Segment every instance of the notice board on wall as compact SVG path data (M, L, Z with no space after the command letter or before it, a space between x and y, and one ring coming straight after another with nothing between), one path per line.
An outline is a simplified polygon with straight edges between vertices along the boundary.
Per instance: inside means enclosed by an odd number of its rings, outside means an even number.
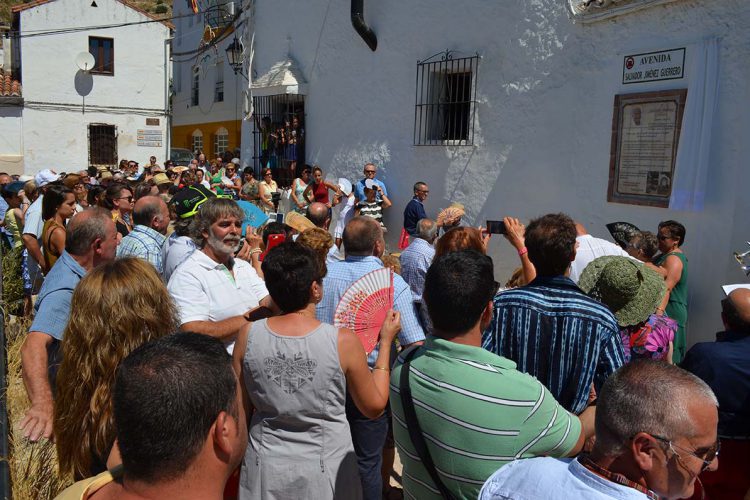
M614 99L608 192L607 201L612 202L662 207L668 207L674 178L676 158L684 109L687 96L687 89L616 95Z

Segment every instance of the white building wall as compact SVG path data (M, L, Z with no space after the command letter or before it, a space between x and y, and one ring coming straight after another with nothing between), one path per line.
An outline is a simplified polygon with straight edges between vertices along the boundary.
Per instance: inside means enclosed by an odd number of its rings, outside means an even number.
M589 25L571 23L562 0L509 0L504 2L428 0L366 2L365 18L378 36L378 49L372 53L351 27L348 2L331 4L323 0L257 0L255 4L255 56L252 70L260 75L290 52L310 85L306 105L307 161L322 165L327 177L360 178L363 162L374 160L395 204L385 216L390 246L394 248L402 223L402 210L411 197L411 185L418 180L430 182L429 215L455 201L466 204L469 222L478 224L510 214L525 220L545 213L563 211L585 224L594 236L609 237L604 224L622 219L654 232L659 220L679 219L688 228L684 250L689 260L689 343L711 339L720 328L720 284L747 281L730 254L750 238L750 197L746 196L749 120L745 105L750 88L747 71L750 3L737 1L681 1ZM613 98L621 89L623 54L681 47L710 36L720 37L719 85L720 95L714 125L705 208L700 213L608 203L607 196ZM416 62L446 49L480 54L475 147L413 147ZM496 236L490 244L498 281L504 282L519 263L510 245ZM243 127L243 157L249 157L251 122Z
M161 22L45 36L24 37L20 41L21 48L24 108L24 151L26 172L34 172L43 168L72 169L86 168L88 161L87 124L104 123L118 126L118 153L120 158L131 158L141 162L154 154L161 160L167 156L169 126L167 116L169 66L167 41L170 29ZM150 21L149 17L116 0L97 0L98 7L91 7L91 2L76 0L56 0L20 12L20 28L22 33L67 28ZM88 51L90 35L114 39L114 75L83 74L75 63L77 54ZM162 130L162 147L142 147L136 145L137 129ZM159 126L145 126L146 117L159 119Z
M16 106L7 106L0 103L0 171L10 173L17 173L19 174L23 172L22 126L22 108L20 105Z
M176 1L173 6L174 17L188 16L175 20L175 32L173 46L173 119L174 126L212 122L222 122L242 119L243 91L246 87L247 80L240 75L235 75L227 59L226 50L235 37L232 33L212 48L198 54L179 55L181 53L194 51L199 48L204 32L204 17L202 13L190 15L192 11L186 1ZM221 103L214 100L215 85L217 80L217 68L223 69L224 83L224 99ZM191 94L193 71L197 67L199 71L199 104L195 106L191 104ZM217 66L217 61L222 61L224 66Z

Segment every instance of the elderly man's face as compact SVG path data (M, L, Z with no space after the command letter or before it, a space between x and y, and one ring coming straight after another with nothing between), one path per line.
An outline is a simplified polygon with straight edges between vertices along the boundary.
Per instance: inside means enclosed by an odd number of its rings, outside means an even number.
M716 407L704 398L700 398L691 402L685 419L692 429L686 429L674 436L665 436L670 442L659 441L660 446L653 470L649 472L648 486L663 499L690 498L694 492L696 478L704 469L713 470L718 469L718 457L715 452L718 446L717 426L718 422L718 412Z
M369 164L364 167L364 171L363 172L366 178L370 179L374 178L377 172L377 170L375 166L371 164Z

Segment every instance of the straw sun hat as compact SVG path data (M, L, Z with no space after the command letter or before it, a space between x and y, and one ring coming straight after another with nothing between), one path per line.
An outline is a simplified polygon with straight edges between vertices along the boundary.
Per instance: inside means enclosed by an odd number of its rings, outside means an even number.
M580 277L578 285L585 293L607 305L616 317L618 323L621 327L636 325L646 320L656 309L662 300L666 291L666 285L663 278L655 271L648 268L639 262L624 256L604 256L596 259L586 266Z
M292 211L287 214L285 219L285 223L297 231L301 233L308 229L316 227L313 222L309 220L306 216Z

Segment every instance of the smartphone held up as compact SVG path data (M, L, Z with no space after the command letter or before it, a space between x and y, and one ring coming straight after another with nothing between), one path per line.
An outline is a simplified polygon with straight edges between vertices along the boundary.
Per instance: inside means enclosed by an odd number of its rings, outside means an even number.
M487 220L486 225L487 223L487 232L491 234L498 234L502 235L507 234L507 231L504 220Z

